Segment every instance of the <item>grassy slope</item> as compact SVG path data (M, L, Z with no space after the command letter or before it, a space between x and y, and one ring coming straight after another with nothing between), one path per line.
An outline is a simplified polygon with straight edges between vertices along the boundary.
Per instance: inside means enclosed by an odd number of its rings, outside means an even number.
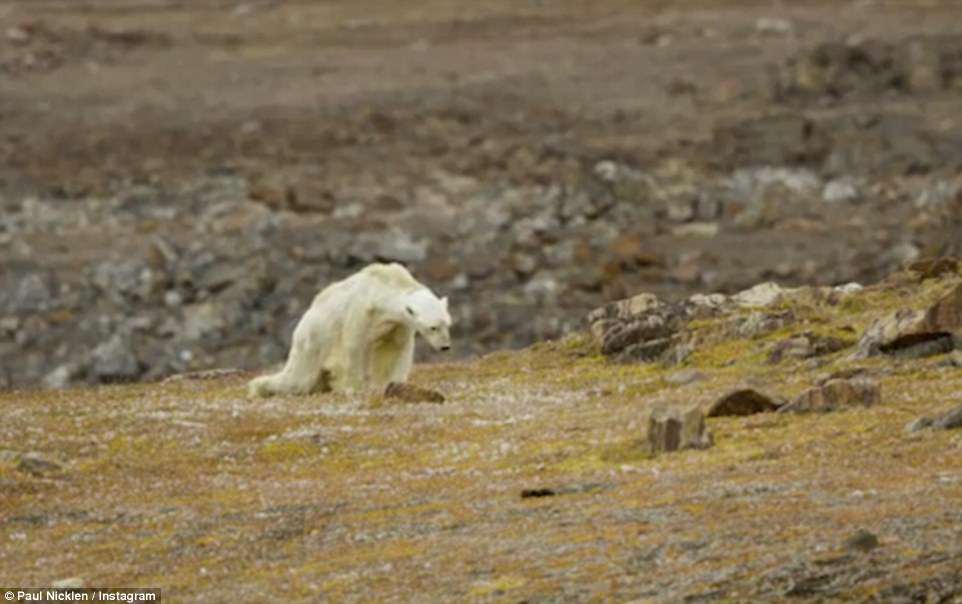
M248 400L240 378L0 395L0 508L0 585L43 585L75 575L90 585L162 586L175 601L256 602L277 594L299 600L368 601L675 600L699 594L707 601L768 601L794 589L802 597L891 598L887 589L938 579L949 583L962 560L962 432L903 433L907 421L960 403L962 371L935 366L939 359L849 361L849 350L825 358L824 366L792 359L774 367L763 362L772 343L792 333L813 330L853 337L882 310L933 300L948 282L904 283L892 282L832 307L805 296L789 304L800 322L759 339L725 339L722 320L700 324L706 344L687 362L709 376L689 386L669 386L663 378L676 368L608 364L581 338L541 344L525 351L497 353L476 361L419 367L412 381L447 393L445 405L399 405L326 396ZM806 416L766 415L709 421L716 447L649 459L634 450L645 409L656 403L702 403L747 382L776 395L792 396L829 371L854 366L878 369L884 403L874 408ZM61 473L34 477L16 469L15 452L35 451L64 465ZM878 533L882 546L868 555L845 551L841 542L859 526ZM521 500L520 491L535 486L567 490L556 497Z

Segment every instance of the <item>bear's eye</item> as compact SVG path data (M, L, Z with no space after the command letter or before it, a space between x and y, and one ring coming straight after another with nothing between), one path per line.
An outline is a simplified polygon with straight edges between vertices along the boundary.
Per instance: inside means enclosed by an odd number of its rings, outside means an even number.
M411 307L406 307L406 311L411 315L414 316L415 313Z
M434 332L438 331L438 327L436 326L434 326L430 328L430 331Z

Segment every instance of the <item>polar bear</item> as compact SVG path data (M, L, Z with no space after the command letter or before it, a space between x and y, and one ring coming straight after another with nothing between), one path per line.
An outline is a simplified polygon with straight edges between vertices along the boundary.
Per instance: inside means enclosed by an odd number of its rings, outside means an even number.
M269 396L273 394L305 394L317 391L355 392L367 388L383 388L388 382L405 382L413 364L415 334L421 334L435 350L449 350L451 321L446 298L439 298L410 274L401 264L374 263L342 281L331 284L318 294L294 330L291 349L285 367L278 373L253 379L249 384L250 395Z

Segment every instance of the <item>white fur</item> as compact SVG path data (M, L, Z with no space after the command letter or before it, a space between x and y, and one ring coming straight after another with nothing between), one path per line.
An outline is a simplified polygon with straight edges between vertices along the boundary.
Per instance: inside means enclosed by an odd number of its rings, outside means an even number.
M371 264L348 278L330 285L319 293L294 330L291 349L285 367L279 373L256 378L249 383L250 394L261 396L276 394L305 394L317 391L353 392L367 388L382 388L390 381L405 382L413 365L415 333L421 333L435 349L447 350L450 345L449 329L451 322L446 298L439 299L399 264Z

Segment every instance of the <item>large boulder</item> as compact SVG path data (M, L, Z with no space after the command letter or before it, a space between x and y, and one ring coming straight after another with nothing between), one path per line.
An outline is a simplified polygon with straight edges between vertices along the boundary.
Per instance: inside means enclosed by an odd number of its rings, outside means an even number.
M603 355L622 360L654 361L673 358L672 352L683 345L683 329L691 320L716 316L742 309L761 309L775 304L800 291L783 288L768 281L729 297L721 294L695 295L680 302L666 302L649 293L641 293L633 297L610 303L589 313L587 320L591 333L600 344ZM769 327L748 327L745 334L739 329L739 336L756 335L760 332L785 326L784 313L778 313L778 320ZM764 320L766 315L761 314L749 321ZM736 316L735 321L741 324L742 318Z
M881 389L877 382L861 378L855 379L835 379L805 391L789 404L783 407L778 411L793 412L825 412L848 407L868 407L879 403L881 399Z
M872 323L859 340L855 358L863 358L883 354L908 357L918 357L944 353L959 347L962 340L962 283L959 283L926 310L901 309Z

